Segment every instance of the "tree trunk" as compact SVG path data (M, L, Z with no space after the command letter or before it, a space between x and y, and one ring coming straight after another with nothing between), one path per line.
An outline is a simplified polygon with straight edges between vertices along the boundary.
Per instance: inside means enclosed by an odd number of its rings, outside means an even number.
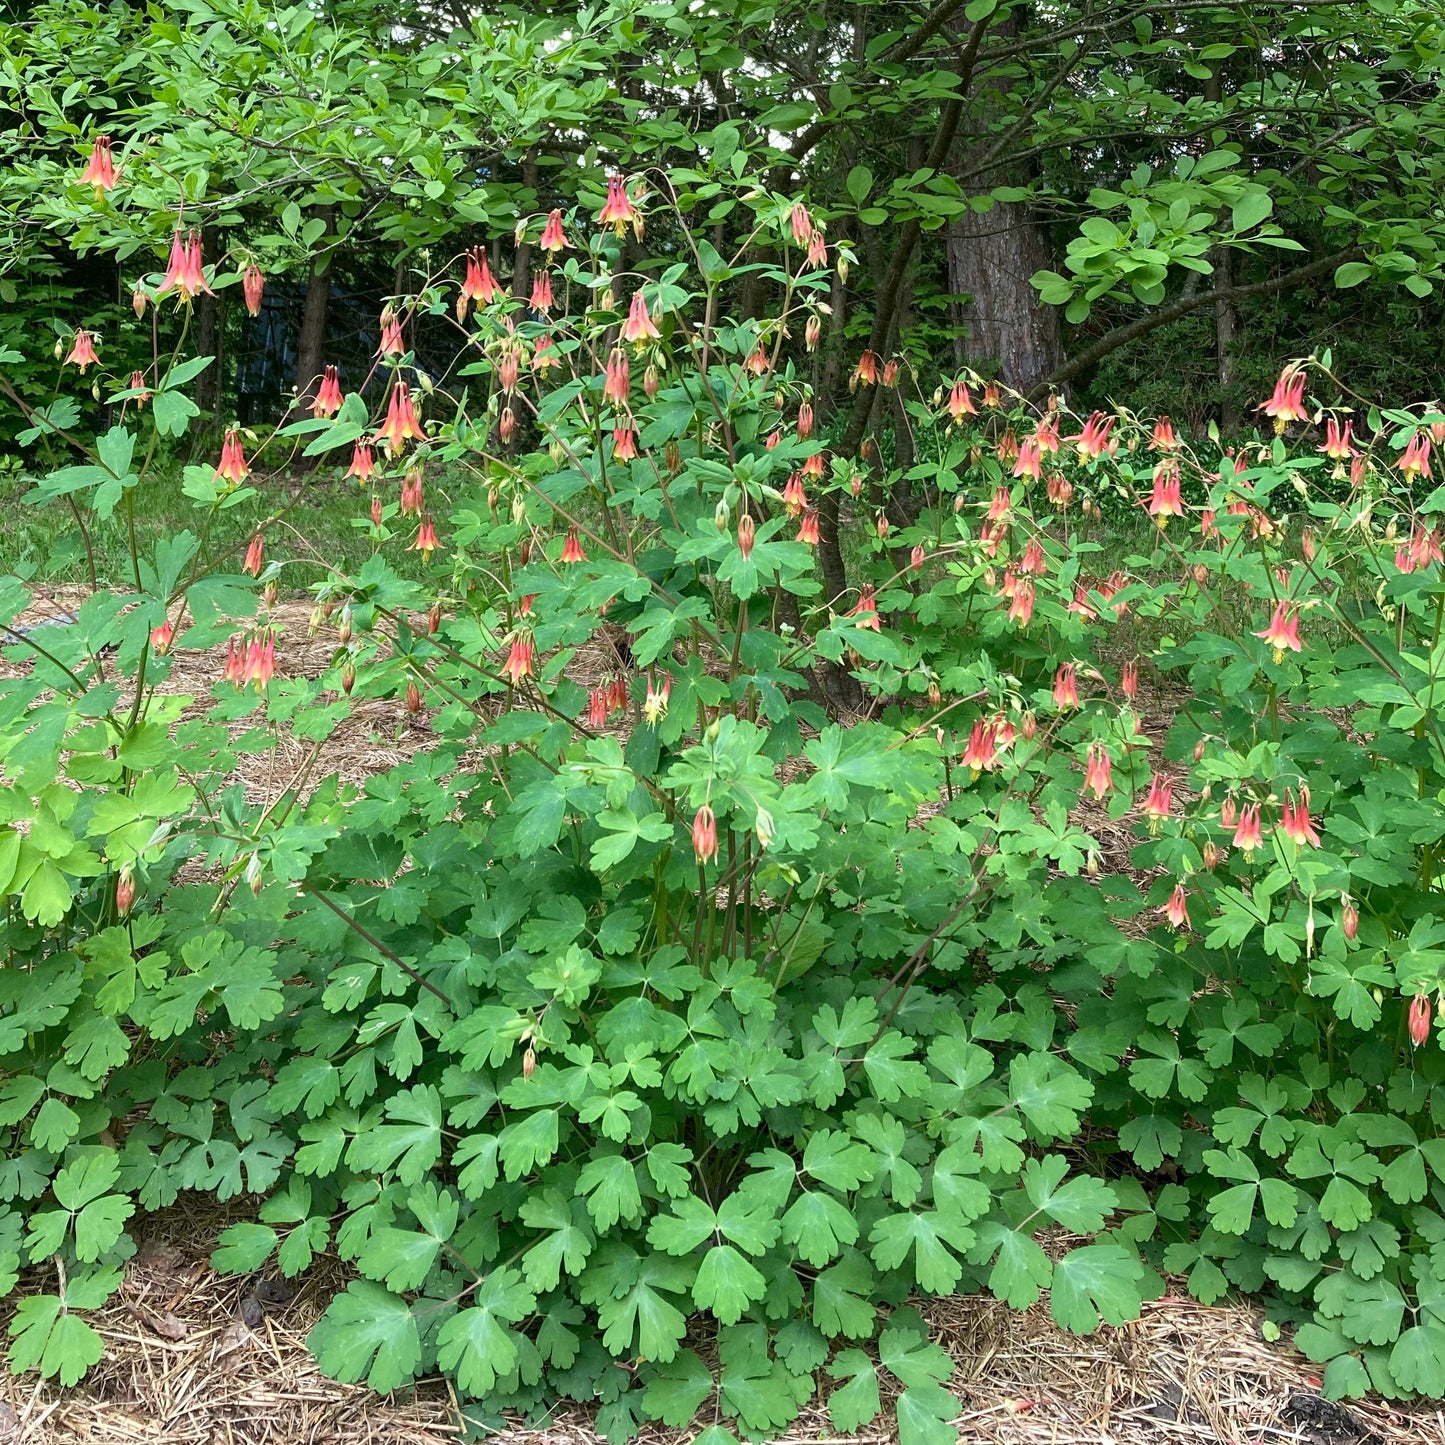
M315 255L304 303L301 327L298 339L295 383L296 401L289 420L294 420L308 410L319 386L325 363L330 286L331 251L323 249ZM317 213L326 221L327 230L320 239L319 245L325 248L334 218L334 207L324 207Z
M1240 325L1238 309L1230 295L1219 295L1214 306L1216 341L1216 371L1220 392L1220 426L1227 435L1234 433L1240 425L1238 405L1233 389ZM1234 285L1233 255L1227 247L1215 247L1212 254L1214 290L1226 292ZM1203 95L1206 101L1218 105L1223 99L1222 62L1216 62L1203 86Z

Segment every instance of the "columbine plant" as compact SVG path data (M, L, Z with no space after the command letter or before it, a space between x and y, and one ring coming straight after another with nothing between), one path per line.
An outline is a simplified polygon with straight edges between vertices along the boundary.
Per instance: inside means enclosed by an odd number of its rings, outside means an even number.
M1265 410L1279 434L1229 455L1181 442L1168 419L1028 406L973 372L907 395L916 449L905 479L872 437L859 456L833 455L814 391L829 267L846 261L805 207L750 188L753 243L727 258L689 227L688 178L615 177L596 215L550 212L518 227L541 258L527 304L502 290L479 249L385 312L375 374L349 395L328 367L305 417L249 457L237 431L185 483L204 520L196 535L136 542L132 591L95 596L73 624L23 636L7 655L28 668L0 755L8 771L0 875L8 902L8 1267L50 1272L16 1314L12 1362L75 1378L100 1352L83 1314L118 1286L131 1216L194 1189L263 1196L258 1219L225 1232L216 1265L297 1275L332 1251L356 1272L311 1335L323 1369L386 1390L441 1369L464 1400L533 1411L564 1396L596 1404L610 1437L704 1414L755 1435L780 1431L820 1388L841 1433L871 1422L891 1374L904 1445L936 1441L960 1408L909 1295L985 1288L1080 1331L1129 1317L1177 1271L1200 1298L1267 1287L1336 1391L1445 1392L1445 1314L1431 1246L1445 1235L1445 1148L1427 1110L1445 1062L1429 1031L1445 936L1433 913L1445 761L1435 719L1435 649L1444 599L1428 448L1445 418L1426 408L1345 417L1327 358L1291 365ZM265 487L286 445L336 460L376 552L358 572L314 575L318 625L335 627L335 660L321 679L294 677L272 616L285 534L268 519L237 562L206 547L212 521ZM435 745L358 792L303 771L262 811L230 781L243 719L317 742L352 704L382 696L425 721ZM37 494L105 514L146 484L142 431L183 432L192 363L170 363L95 442L37 408L34 439L84 455L38 479ZM156 690L178 651L227 648L207 723ZM407 340L419 324L454 327L457 362L441 380L421 376ZM730 320L725 285L747 263L777 300L763 320ZM188 299L208 284L179 228L163 289ZM913 367L864 352L853 386L917 388ZM822 588L837 517L851 534L846 591ZM626 269L644 224L675 260ZM869 699L864 720L837 714L842 675ZM428 565L425 584L398 575L404 548ZM1120 499L1138 517L1113 544Z

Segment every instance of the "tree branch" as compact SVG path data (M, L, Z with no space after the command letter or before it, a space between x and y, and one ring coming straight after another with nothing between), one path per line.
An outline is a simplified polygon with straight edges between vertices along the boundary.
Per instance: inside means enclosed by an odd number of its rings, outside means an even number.
M1360 259L1364 253L1358 245L1314 260L1270 280L1182 295L1173 302L1109 332L1068 361L1035 387L1029 395L1032 399L1073 378L1116 350L1162 326L1170 324L1197 309L1225 300L1236 300L1251 296L1269 294L1328 272L1349 261Z

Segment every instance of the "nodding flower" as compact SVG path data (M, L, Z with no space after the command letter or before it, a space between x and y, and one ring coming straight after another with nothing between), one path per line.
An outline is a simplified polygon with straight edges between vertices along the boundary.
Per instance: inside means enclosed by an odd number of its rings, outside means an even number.
M790 518L801 515L808 506L808 501L800 473L794 473L789 478L782 491L782 500L785 511Z
M1421 993L1415 996L1410 1004L1408 1026L1412 1044L1416 1047L1421 1046L1428 1040L1431 1022L1431 1008L1428 994Z
M330 417L340 410L343 404L343 398L339 383L338 368L334 365L327 365L324 371L323 378L311 406L314 417Z
M810 546L817 546L820 540L819 517L817 509L813 507L806 507L802 514L799 531L795 540L802 542Z
M737 527L737 540L739 551L743 559L747 560L750 556L755 543L755 523L751 515L745 512L740 516Z
M977 415L978 411L966 383L963 379L957 379L951 388L947 403L947 408L952 424L959 425L965 415Z
M1087 756L1084 788L1094 793L1095 797L1101 799L1112 790L1112 774L1110 757L1106 745L1100 741L1094 741L1089 746Z
M628 316L621 329L621 339L628 344L637 345L644 341L660 339L660 334L646 306L641 288L633 294Z
M438 549L440 545L432 517L428 514L423 519L418 529L417 535L409 550L416 550L421 552L425 558L429 558L431 553Z
M265 283L264 274L254 263L247 266L242 275L243 300L249 315L256 318L260 313Z
M986 722L981 718L974 721L962 758L963 765L975 772L989 771L997 766L997 727L993 721Z
M1260 804L1245 805L1239 812L1238 820L1233 839L1233 845L1245 853L1247 858L1256 848L1261 847L1263 842L1260 814Z
M163 623L152 629L150 636L151 647L157 653L163 655L169 652L174 636L174 626L167 618Z
M1290 421L1304 421L1308 419L1304 396L1306 376L1303 370L1292 365L1285 367L1278 378L1271 398L1255 408L1274 418L1276 433L1282 433Z
M1130 660L1124 663L1121 672L1121 690L1124 697L1131 700L1137 696L1138 690L1138 670L1136 661Z
M478 247L467 251L465 276L458 298L458 318L464 321L471 302L480 300L484 305L488 305L504 294L491 274L487 257L483 248Z
M83 329L78 329L75 333L72 347L63 364L75 364L82 375L90 364L99 364L99 359L94 346L94 339L91 333Z
M795 243L800 247L806 247L812 238L814 227L809 213L804 203L796 202L791 209L789 218L792 235Z
M881 632L880 620L877 613L874 587L865 584L860 590L858 602L847 615L856 619L859 627Z
M1163 451L1172 451L1178 447L1178 443L1171 419L1168 415L1163 415L1158 418L1153 429L1151 440L1151 445L1154 450Z
M530 308L547 315L555 304L550 273L542 269L534 280L529 300Z
M564 233L561 210L555 209L550 212L539 242L542 249L552 255L568 247L569 243Z
M1281 831L1298 845L1306 845L1317 848L1321 846L1320 837L1312 822L1310 814L1310 796L1308 788L1302 785L1299 790L1299 799L1297 805L1291 791L1287 789L1282 818L1279 825Z
M1160 907L1159 911L1175 929L1189 927L1186 890L1182 882L1176 884L1166 904Z
M646 693L642 709L644 720L653 725L666 717L671 686L671 673L663 673L660 684L655 683L653 677L649 674Z
M596 220L599 225L611 225L620 239L630 224L636 232L640 232L642 218L638 210L628 196L624 178L618 174L608 178L607 199Z
M1092 460L1107 452L1111 455L1117 450L1117 442L1111 439L1110 434L1117 420L1116 416L1107 415L1101 411L1095 411L1090 415L1081 433L1073 438L1080 460Z
M104 135L96 137L87 164L80 177L80 182L94 185L97 189L107 191L112 190L116 183L116 174L113 162L111 147L112 143L109 137Z
M1297 604L1287 601L1279 601L1266 628L1253 634L1265 641L1273 648L1276 662L1281 661L1285 650L1299 652L1304 649L1299 634L1299 621Z
M1396 463L1397 468L1409 482L1422 477L1428 478L1431 474L1431 465L1430 461L1431 443L1428 435L1422 431L1416 431L1404 451Z
M502 668L502 673L513 687L518 686L523 678L533 674L534 652L534 644L532 634L526 631L520 631L514 635L507 658Z
M636 432L630 427L618 427L613 429L613 459L621 464L637 458Z
M1080 707L1075 664L1065 662L1057 670L1053 690L1053 695L1056 706L1062 710Z
M1020 442L1017 460L1011 474L1016 478L1025 478L1040 479L1042 475L1042 455L1036 437L1027 437Z
M381 317L382 330L377 355L383 357L403 355L406 349L399 318L387 306Z
M1177 462L1167 456L1157 466L1154 473L1152 494L1148 507L1148 514L1156 518L1159 526L1164 528L1170 516L1183 517L1185 513L1182 497L1180 472Z
M585 552L580 542L579 532L575 527L567 532L560 558L561 562L565 564L581 563L587 560Z
M249 475L250 470L243 453L239 433L233 429L227 431L224 437L219 461L214 473L213 480L225 480L239 486Z
M182 304L188 304L200 293L215 295L204 278L201 237L194 231L184 238L178 229L174 234L167 270L155 294L157 300L172 290L179 291Z
M1316 449L1332 460L1343 462L1352 459L1355 455L1352 436L1352 422L1347 420L1342 429L1338 418L1331 417L1326 420L1326 438L1324 443Z
M877 384L879 357L870 349L864 351L860 357L850 378L850 391L860 385L872 385Z
M603 394L605 400L619 407L625 407L628 403L630 395L630 368L626 352L620 346L610 352L605 368Z
M1007 617L1007 621L1016 621L1020 627L1026 627L1031 619L1035 602L1035 585L1028 577L1019 577L1016 582Z
M1167 820L1172 812L1172 800L1173 780L1155 773L1152 779L1143 807L1144 814L1153 824Z
M398 380L392 389L386 420L376 434L375 440L385 442L393 455L399 454L406 440L421 440L426 436L417 419L409 387L406 383Z
M359 485L364 485L375 473L376 469L371 445L358 441L354 446L352 461L349 468L343 475L343 480L354 477Z
M823 231L815 226L813 233L808 243L807 256L807 264L811 267L817 268L824 267L828 264L826 239Z
M698 808L692 826L692 841L696 857L700 864L705 864L718 855L719 849L715 815L710 807L705 804Z

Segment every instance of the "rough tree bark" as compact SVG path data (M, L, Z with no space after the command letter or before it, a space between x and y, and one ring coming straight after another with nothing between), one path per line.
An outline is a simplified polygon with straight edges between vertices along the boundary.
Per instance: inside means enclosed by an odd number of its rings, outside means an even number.
M326 230L320 238L313 262L303 307L302 321L298 338L295 383L296 400L292 413L292 419L308 411L320 382L325 363L330 287L331 250L329 246L336 208L328 206L320 209L317 214L326 222Z

